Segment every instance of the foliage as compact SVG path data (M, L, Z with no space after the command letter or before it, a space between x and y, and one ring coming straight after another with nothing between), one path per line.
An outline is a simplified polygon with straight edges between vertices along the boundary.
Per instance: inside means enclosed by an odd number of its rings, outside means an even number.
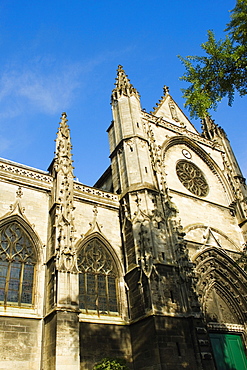
M103 359L93 367L93 370L128 370L128 367L126 366L126 362L124 359L110 358L105 358Z
M218 41L215 38L213 31L208 31L208 40L200 46L205 51L205 56L188 56L185 58L179 57L185 66L186 72L180 79L190 83L189 87L183 90L183 96L186 100L185 106L189 107L191 117L198 118L204 118L209 115L208 111L212 109L216 110L218 104L224 97L228 97L228 103L231 107L234 99L234 93L237 92L242 96L247 94L247 0L237 0L236 6L231 12L231 19L225 31L228 32L225 38Z

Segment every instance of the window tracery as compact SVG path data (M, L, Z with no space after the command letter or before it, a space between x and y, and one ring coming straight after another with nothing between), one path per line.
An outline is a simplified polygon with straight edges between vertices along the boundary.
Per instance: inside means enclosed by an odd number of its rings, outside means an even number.
M83 247L78 256L78 267L80 271L79 278L79 305L80 309L100 314L117 314L118 310L117 289L117 271L114 260L103 244L99 239L94 238Z
M176 168L176 172L179 179L183 186L192 193L198 196L203 197L207 195L209 190L209 187L203 174L201 170L193 163L186 160L181 160L177 163Z
M37 261L34 247L30 237L17 222L12 222L0 228L0 304L8 305L7 304L22 306L23 305L31 305L33 300L33 293L34 271L35 265Z

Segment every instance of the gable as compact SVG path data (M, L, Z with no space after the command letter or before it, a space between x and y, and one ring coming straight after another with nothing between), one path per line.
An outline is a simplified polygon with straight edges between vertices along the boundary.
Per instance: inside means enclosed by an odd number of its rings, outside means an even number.
M164 89L165 95L163 96L157 105L152 113L153 115L157 117L161 117L169 122L174 124L180 127L185 127L190 131L194 133L199 135L198 131L196 130L194 126L185 115L171 96L167 91L168 88Z

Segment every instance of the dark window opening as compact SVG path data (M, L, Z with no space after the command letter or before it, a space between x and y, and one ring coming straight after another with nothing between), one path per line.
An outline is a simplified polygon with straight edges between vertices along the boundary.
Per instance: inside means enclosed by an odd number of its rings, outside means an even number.
M181 356L181 352L179 342L176 342L177 349L178 355L179 356Z
M174 297L172 289L170 292L170 295L172 303L174 303Z

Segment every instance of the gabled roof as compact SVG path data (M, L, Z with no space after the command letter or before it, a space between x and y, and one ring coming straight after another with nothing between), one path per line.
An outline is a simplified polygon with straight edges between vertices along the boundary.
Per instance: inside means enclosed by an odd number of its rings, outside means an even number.
M169 93L169 88L165 85L163 89L164 93L158 103L156 103L156 107L152 108L155 109L150 113L157 117L161 117L166 120L180 127L186 127L188 130L193 132L199 135L199 133L194 126L180 108Z

